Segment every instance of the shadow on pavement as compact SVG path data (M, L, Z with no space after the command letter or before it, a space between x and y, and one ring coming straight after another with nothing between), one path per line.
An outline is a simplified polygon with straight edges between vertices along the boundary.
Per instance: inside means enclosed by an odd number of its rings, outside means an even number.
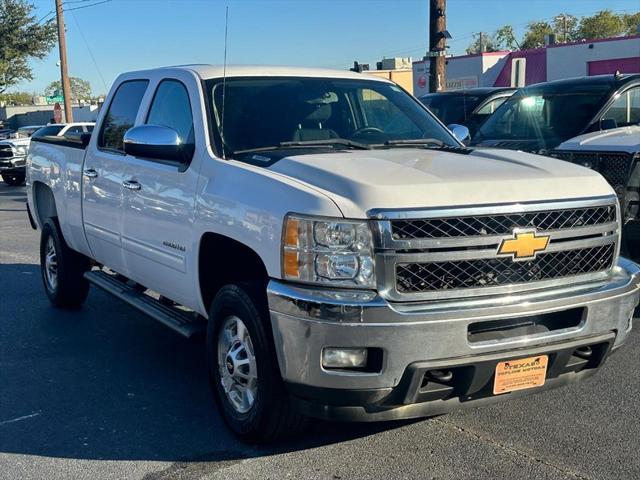
M217 413L210 395L204 361L205 343L187 341L94 288L85 306L77 311L56 310L49 305L42 289L38 266L25 264L0 264L0 288L2 303L0 314L0 452L67 458L123 460L159 460L181 462L237 461L246 458L311 448L361 437L407 424L403 422L379 424L342 424L314 422L303 438L269 447L252 447L241 443L228 432Z

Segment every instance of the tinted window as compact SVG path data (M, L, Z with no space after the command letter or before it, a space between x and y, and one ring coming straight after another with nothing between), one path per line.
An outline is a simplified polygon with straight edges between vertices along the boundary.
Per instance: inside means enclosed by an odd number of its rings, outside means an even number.
M47 136L55 136L62 130L63 126L48 126L40 129L33 133L33 137L37 138Z
M87 125L89 126L85 126L87 132L93 132L94 128L94 126L92 125Z
M143 97L149 81L143 80L137 80L123 83L119 86L109 107L102 126L98 143L98 147L108 150L123 152L123 139L125 132L134 126L136 117Z
M193 143L193 118L188 93L185 87L181 82L173 80L165 80L159 86L156 91L146 123L152 125L159 125L171 128L176 131L184 143Z
M484 140L524 140L534 142L541 148L550 148L582 132L607 100L610 94L612 85L607 83L581 84L557 84L553 82L522 89L504 102L483 124L473 139L473 143L478 143Z
M617 126L626 126L640 123L640 87L629 90L619 95L603 116L603 120L615 120Z
M435 115L446 125L453 124L466 124L468 118L481 101L482 97L474 95L461 93L459 94L438 94L426 96L420 99L429 109Z
M227 155L248 149L277 147L283 142L301 142L328 141L340 139L381 146L387 141L434 138L450 145L458 145L448 132L423 108L411 97L395 85L381 81L321 78L273 78L235 79L226 80L224 119L222 123L223 86L221 81L212 81L208 84L213 97L212 123L217 126L218 138L223 137Z
M484 105L475 113L478 115L492 115L495 111L508 97L500 97L492 100Z
M75 126L69 128L66 133L82 133L83 131L83 127L81 126Z

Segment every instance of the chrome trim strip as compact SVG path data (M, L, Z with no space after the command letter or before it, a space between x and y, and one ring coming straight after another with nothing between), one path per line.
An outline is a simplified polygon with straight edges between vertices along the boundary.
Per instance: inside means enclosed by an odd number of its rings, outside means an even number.
M505 257L497 254L497 248L489 249L458 250L450 251L436 251L416 253L407 253L383 252L378 254L384 261L396 264L405 263L433 263L449 261L478 260L500 258ZM617 239L617 234L610 234L608 235L599 237L554 243L550 243L548 247L542 252L538 253L539 256L549 253L590 248L602 246L615 243Z
M377 232L379 243L382 249L405 250L437 248L474 247L482 246L499 245L509 234L479 236L470 236L435 238L399 240L393 238L390 222L389 221L378 222L379 231ZM601 234L617 234L618 225L616 221L608 223L584 227L550 230L539 230L538 233L550 236L550 242L561 239L576 238Z
M449 207L434 207L402 210L390 209L372 209L367 212L368 217L373 219L382 220L441 218L464 216L487 215L495 214L528 212L535 211L556 210L605 206L616 203L617 198L614 194L605 196L589 197L578 199L556 200L545 202L524 202L503 204L485 205L480 206L476 205Z

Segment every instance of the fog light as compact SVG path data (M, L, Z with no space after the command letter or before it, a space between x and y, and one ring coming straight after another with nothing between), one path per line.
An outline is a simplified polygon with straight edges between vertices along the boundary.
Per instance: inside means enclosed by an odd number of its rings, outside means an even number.
M367 348L347 348L325 347L322 352L322 366L325 368L362 368L366 367L367 361Z

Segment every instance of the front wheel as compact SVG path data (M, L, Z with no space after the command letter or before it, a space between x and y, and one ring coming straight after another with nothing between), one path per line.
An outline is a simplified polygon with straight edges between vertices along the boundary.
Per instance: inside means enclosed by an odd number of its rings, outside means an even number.
M42 279L47 296L53 305L60 308L78 308L83 304L87 297L89 290L89 283L84 277L84 273L90 269L90 260L86 257L68 247L62 235L57 221L49 217L44 223L41 236L40 253Z
M268 310L259 289L249 285L227 285L221 289L214 299L210 313L207 334L207 356L210 381L216 403L225 422L234 433L247 442L263 442L284 438L300 430L306 419L290 408L289 400L280 375L271 335L268 329Z
M18 186L22 185L25 181L25 174L1 174L2 178L4 182L8 185L13 186Z

